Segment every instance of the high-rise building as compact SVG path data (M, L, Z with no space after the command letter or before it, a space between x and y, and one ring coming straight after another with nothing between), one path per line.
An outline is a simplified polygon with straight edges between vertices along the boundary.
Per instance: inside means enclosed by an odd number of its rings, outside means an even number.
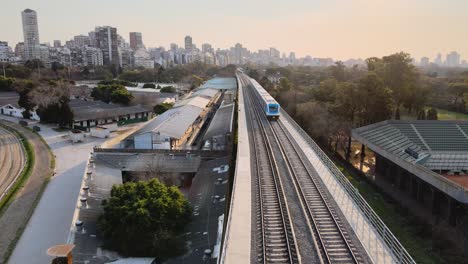
M79 36L74 36L73 41L75 46L80 48L84 47L89 46L91 45L91 41L89 36L83 35L77 35Z
M134 50L136 50L144 47L142 39L142 34L139 32L131 32L129 33L130 41L130 48Z
M61 41L59 40L54 40L53 45L56 49L57 48L61 47Z
M236 43L234 47L234 59L235 59L234 63L238 64L242 64L245 62L243 61L244 55L244 49L241 43Z
M84 50L84 64L88 66L102 66L103 64L103 55L101 50L97 48L91 47L85 47Z
M103 56L103 61L104 65L121 65L118 47L117 34L117 29L109 26L104 26L102 27L96 27L95 30L93 43L94 41L96 47L102 50Z
M202 45L202 52L207 53L213 53L214 51L211 45L212 44L205 43L203 44Z
M186 36L185 39L185 48L186 52L191 52L193 50L193 46L192 37L190 36Z
M430 60L428 57L422 57L420 61L420 66L425 67L429 66Z
M24 43L22 42L20 42L16 44L14 52L16 56L23 60L25 59L25 50Z
M447 54L446 61L446 65L449 67L458 67L460 64L460 54L459 54L455 51L450 52L452 53Z
M280 57L280 51L273 47L271 47L270 50L270 55L272 58L279 59Z
M25 9L22 13L22 20L24 40L24 60L35 59L40 59L41 52L38 27L37 14L34 10L29 9Z
M8 42L6 42L0 41L0 62L8 62L10 60L11 54L11 50L8 45Z
M441 53L438 53L436 59L435 57L434 63L438 65L442 65L442 57Z

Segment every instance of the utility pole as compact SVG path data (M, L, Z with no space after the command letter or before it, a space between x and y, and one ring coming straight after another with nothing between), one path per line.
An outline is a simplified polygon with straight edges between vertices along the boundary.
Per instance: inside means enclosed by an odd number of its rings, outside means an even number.
M5 64L6 63L2 63L3 71L3 77L6 78Z

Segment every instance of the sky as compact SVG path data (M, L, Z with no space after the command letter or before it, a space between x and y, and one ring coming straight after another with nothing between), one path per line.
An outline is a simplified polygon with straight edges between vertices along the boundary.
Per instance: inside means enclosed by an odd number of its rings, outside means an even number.
M363 58L374 56L382 56L401 51L409 52L415 59L426 55L432 59L440 52L444 55L452 51L458 51L464 59L468 59L468 1L462 0L252 0L72 0L3 0L0 11L0 41L8 41L12 48L18 42L23 40L21 20L21 11L27 8L37 11L41 44L58 39L63 42L78 34L86 34L100 24L117 27L119 33L128 41L128 33L133 31L142 32L144 44L148 47L169 46L170 42L183 45L184 35L190 35L198 48L203 43L210 43L216 48L228 48L239 42L252 51L273 47L287 53L294 51L296 56L331 57L336 59Z

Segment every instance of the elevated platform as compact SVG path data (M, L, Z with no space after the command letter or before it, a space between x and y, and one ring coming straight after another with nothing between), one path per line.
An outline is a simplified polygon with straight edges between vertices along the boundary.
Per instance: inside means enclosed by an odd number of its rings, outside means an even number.
M239 99L238 104L238 139L237 160L233 185L233 188L229 214L227 221L222 252L219 263L233 264L240 263L251 263L251 221L252 217L251 180L251 162L249 140L249 136L247 128L247 120L242 87L240 86L240 82L238 82Z

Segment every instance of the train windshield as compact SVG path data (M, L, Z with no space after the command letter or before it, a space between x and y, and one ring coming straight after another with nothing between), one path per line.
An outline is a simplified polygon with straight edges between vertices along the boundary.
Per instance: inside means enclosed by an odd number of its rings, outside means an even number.
M269 112L272 113L278 113L279 109L278 110L278 105L276 104L270 104L269 107Z

